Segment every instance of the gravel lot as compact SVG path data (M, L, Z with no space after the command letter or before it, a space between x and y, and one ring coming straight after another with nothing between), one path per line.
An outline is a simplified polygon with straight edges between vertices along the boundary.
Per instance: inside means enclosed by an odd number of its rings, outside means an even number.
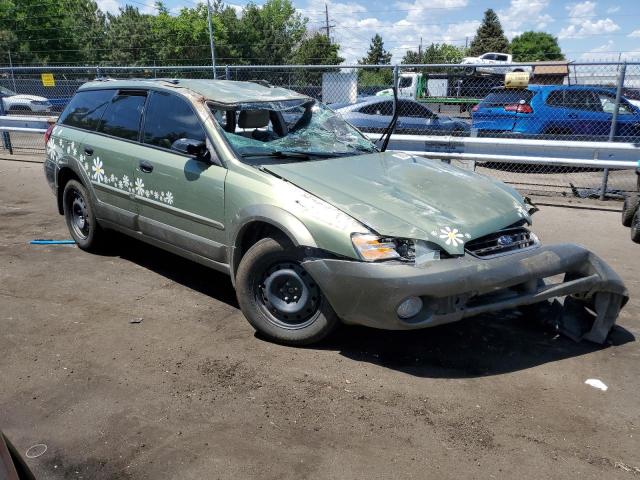
M46 443L46 453L27 462L40 479L164 478L198 479L407 478L637 478L640 473L640 378L638 338L640 334L640 250L612 212L544 207L536 216L536 231L544 242L570 241L584 244L603 256L623 277L632 296L607 347L574 343L542 328L536 318L522 316L517 312L477 318L420 332L388 332L346 327L321 347L301 349L278 346L258 338L239 312L230 281L224 276L144 244L116 237L108 255L85 254L74 246L31 246L26 243L33 238L69 239L39 165L0 160L0 427L23 454L33 444ZM586 378L600 378L609 388L605 393L584 384Z

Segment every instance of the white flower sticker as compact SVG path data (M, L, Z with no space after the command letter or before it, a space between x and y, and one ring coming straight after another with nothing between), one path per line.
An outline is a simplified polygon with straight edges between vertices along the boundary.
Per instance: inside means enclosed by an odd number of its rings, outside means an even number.
M458 229L452 229L448 226L440 229L441 234L439 235L441 239L446 239L446 245L451 245L455 247L463 243L464 234L458 231Z
M141 178L137 178L135 181L135 186L136 194L143 197L145 189L144 188L144 183L142 179Z
M92 166L93 174L93 178L98 182L102 182L104 179L104 174L105 172L103 168L103 164L101 160L100 160L98 156L93 162L93 168Z
M129 187L130 185L129 177L126 175L125 174L122 178L122 182L124 186Z
M174 200L173 196L171 192L167 192L164 198L164 200L167 204L172 205L174 201Z

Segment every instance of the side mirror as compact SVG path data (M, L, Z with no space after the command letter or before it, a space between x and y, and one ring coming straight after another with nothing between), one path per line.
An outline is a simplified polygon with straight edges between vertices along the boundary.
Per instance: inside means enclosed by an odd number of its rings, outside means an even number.
M175 150L179 152L194 156L195 157L201 159L205 158L207 156L208 152L205 142L200 140L186 138L182 138L177 140L171 145L171 149Z

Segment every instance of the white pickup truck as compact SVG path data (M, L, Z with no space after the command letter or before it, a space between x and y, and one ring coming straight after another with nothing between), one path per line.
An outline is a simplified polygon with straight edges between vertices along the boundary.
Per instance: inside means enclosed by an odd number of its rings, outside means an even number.
M470 75L476 73L501 74L505 74L509 72L531 72L532 70L531 66L511 65L513 61L512 55L503 53L490 52L476 57L464 57L460 64L481 65L483 66L472 67L474 66L465 67L464 72Z

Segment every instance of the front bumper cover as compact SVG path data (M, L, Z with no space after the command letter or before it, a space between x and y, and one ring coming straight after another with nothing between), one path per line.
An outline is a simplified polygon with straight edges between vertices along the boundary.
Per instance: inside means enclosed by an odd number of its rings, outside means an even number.
M456 321L470 316L533 304L561 297L566 297L559 324L562 331L575 340L585 339L603 344L620 311L628 299L628 293L621 279L603 260L581 246L570 244L556 244L490 259L479 259L467 254L462 257L431 262L421 266L393 263L370 263L333 259L307 259L303 265L319 285L337 314L346 323L394 330L423 328ZM407 320L400 319L396 313L399 304L409 296L419 296L423 301L423 309L414 317ZM549 277L564 274L561 282L549 283Z

